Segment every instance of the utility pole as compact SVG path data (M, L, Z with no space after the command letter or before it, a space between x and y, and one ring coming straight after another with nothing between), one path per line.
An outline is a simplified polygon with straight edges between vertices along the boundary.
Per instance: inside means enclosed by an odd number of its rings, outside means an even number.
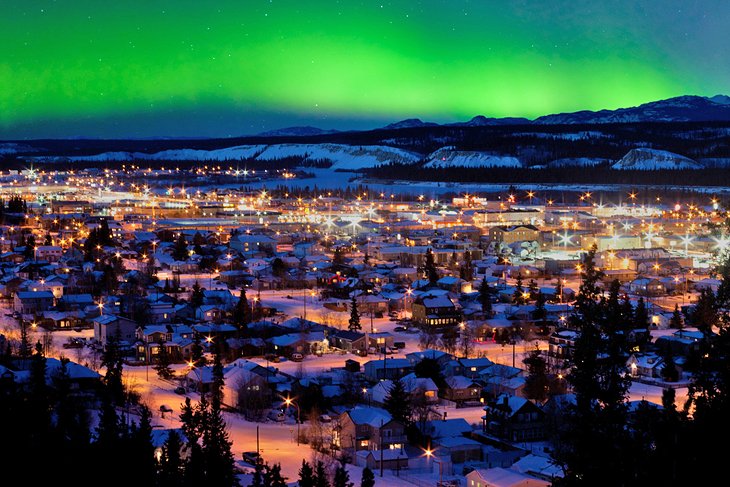
M383 429L383 420L381 417L381 426L379 432L380 440L379 444L380 452L380 477L383 477L383 445L382 441Z

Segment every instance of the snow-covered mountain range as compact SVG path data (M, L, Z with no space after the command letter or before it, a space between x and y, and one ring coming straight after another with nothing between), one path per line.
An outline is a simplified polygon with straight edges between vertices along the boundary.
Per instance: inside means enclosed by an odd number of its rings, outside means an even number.
M671 152L660 150L644 148L631 149L621 160L612 165L612 169L623 170L656 170L679 169L702 169L702 165L691 159Z
M130 152L108 152L87 156L37 156L28 159L43 162L83 161L97 161L101 162L143 160L166 161L187 160L210 161L239 161L243 160L272 161L288 158L301 158L303 165L308 161L330 161L334 170L357 170L390 163L415 165L422 162L424 168L489 167L511 168L520 169L528 166L517 157L481 151L459 150L452 146L443 147L426 155L383 145L371 145L361 146L325 143L319 144L292 144L245 145L213 150L179 149L166 150L154 153ZM568 158L558 159L540 167L588 167L612 163L611 168L617 170L655 170L696 169L726 165L716 159L707 164L668 151L646 148L634 148L618 161L596 158Z

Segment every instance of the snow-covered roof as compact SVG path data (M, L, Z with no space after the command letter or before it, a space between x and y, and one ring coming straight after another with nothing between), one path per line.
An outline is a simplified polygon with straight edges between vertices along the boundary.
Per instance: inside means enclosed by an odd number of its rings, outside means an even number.
M348 413L354 424L367 424L374 427L378 427L391 421L392 417L385 409L369 406L357 406L349 411Z

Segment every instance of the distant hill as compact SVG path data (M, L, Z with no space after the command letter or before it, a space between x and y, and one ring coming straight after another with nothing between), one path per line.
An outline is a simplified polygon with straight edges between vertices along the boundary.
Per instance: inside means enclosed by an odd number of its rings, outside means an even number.
M338 130L326 130L311 126L294 126L285 128L262 132L256 135L264 137L293 136L310 136L331 134L338 133Z
M657 122L695 122L718 121L730 121L730 97L723 95L717 95L711 98L696 96L683 96L652 102L629 108L622 108L614 110L586 111L548 115L537 118L533 123L538 124L595 124L618 123Z

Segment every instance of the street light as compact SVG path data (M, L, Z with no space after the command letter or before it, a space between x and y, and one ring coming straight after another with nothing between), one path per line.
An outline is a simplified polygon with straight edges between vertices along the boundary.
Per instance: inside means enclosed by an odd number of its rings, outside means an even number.
M293 406L296 408L297 414L297 446L299 446L300 430L300 409L298 405L289 397L288 397L284 399L284 403L287 407Z
M434 456L434 450L432 450L430 446L430 442L429 441L429 445L427 448L424 452L424 453L430 463L432 457ZM439 486L443 485L442 474L442 462L440 461L438 462L439 466ZM430 469L430 464L429 466L429 471Z

